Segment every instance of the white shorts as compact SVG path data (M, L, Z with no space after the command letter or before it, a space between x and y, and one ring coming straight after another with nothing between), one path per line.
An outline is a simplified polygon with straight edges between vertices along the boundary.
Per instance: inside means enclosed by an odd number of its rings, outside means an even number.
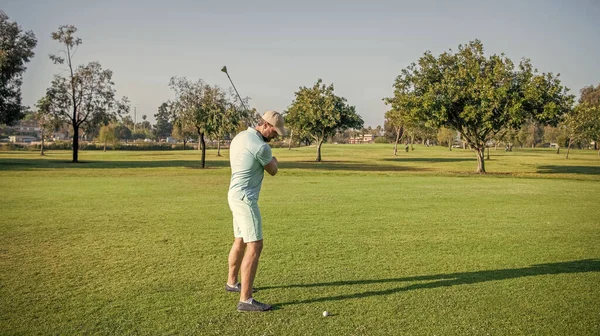
M234 197L229 197L228 200L229 206L232 212L233 220L234 238L242 238L245 243L263 240L262 227L262 221L260 211L256 200L248 199L244 194L241 199Z

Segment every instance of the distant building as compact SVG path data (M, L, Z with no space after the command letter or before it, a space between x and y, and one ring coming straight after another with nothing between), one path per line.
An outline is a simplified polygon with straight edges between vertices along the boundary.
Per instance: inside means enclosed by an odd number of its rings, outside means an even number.
M40 129L36 120L20 120L16 125L11 127L14 131L21 133L39 133Z
M40 133L40 129L36 120L20 120L16 125L12 126L9 126L6 128L11 130L13 134L36 134Z
M13 136L9 136L9 141L12 143L30 143L36 140L37 140L37 138L32 136L14 135Z
M350 137L349 142L351 144L359 144L370 143L374 143L374 138L376 137L372 134L359 134Z

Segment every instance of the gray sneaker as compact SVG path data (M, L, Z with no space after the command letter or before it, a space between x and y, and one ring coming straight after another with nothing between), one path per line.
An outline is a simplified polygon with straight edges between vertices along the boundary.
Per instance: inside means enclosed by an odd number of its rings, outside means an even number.
M239 282L232 286L231 286L226 283L225 288L226 291L229 292L234 292L239 293L241 290L241 285ZM256 289L253 288L252 291L252 293L256 292Z
M267 311L272 309L272 306L264 303L259 302L254 299L251 299L251 303L248 303L239 301L237 307L237 311L240 312L249 312L253 311L260 312Z

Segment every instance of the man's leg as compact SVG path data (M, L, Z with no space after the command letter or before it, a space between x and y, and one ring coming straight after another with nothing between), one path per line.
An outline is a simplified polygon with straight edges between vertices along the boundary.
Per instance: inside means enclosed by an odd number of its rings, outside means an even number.
M263 243L262 239L257 241L251 242L246 243L246 249L241 266L241 284L240 301L244 302L252 297L252 293L253 283L257 270L260 255L263 247Z
M229 255L228 260L229 268L227 284L231 285L235 285L238 281L238 276L244 255L245 247L246 249L246 244L244 243L242 238L235 238L231 249Z

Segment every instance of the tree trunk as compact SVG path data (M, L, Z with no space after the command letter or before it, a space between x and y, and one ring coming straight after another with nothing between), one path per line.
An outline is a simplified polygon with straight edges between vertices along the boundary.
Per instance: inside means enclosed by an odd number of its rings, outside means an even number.
M411 138L411 143L410 145L411 151L414 151L414 145L413 147L414 143L414 135L412 135Z
M490 160L490 150L489 146L485 146L487 147L487 158L485 159Z
M40 155L42 156L46 155L44 153L44 133L42 128L41 137L41 150Z
M79 126L75 121L73 124L73 131L74 129L73 136L73 141L72 146L73 150L72 157L72 163L78 163L78 159L79 133Z
M107 140L107 139L105 136L104 142L104 146L103 151L106 152Z
M448 145L449 151L452 151L452 143L451 139L448 139Z
M291 146L293 138L293 130L291 130L290 135L288 147L288 150L291 150Z
M394 152L394 156L397 156L397 149L398 143L400 139L401 132L401 128L398 128L397 133L396 139L395 141Z
M183 150L185 150L186 146L187 140L184 139L183 142Z
M566 158L567 160L569 155L571 144L572 146L573 141L571 140L569 140L567 149Z
M560 146L557 146L557 149L556 154L560 154Z
M317 157L316 162L320 162L322 161L321 156L321 148L323 141L324 140L317 140Z
M217 155L219 157L221 157L220 149L221 151L220 142L220 138L218 138L217 141L218 152Z
M486 173L485 168L484 159L484 155L485 147L478 147L480 148L476 148L477 155L478 165L476 172L477 173Z
M201 133L200 137L201 143L202 153L201 160L202 164L202 168L205 168L206 147L206 146L204 138L204 133Z

